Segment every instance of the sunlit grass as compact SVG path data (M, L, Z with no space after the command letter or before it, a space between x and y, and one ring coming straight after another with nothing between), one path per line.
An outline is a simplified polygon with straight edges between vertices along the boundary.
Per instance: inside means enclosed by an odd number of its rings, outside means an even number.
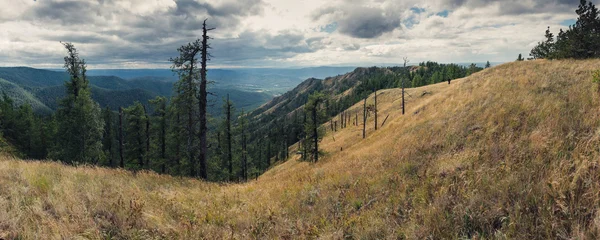
M600 222L600 170L598 165L600 145L600 104L591 73L600 68L600 60L584 61L535 61L504 64L459 80L408 90L406 115L401 115L400 89L380 90L378 98L380 124L389 113L387 123L375 132L372 117L367 124L367 138L362 140L362 126L352 126L327 135L321 144L326 156L317 164L296 161L298 157L274 167L258 179L245 184L217 184L144 172L138 173L93 167L72 167L52 162L23 161L9 157L0 158L0 238L36 239L89 238L165 239L302 238L425 239L482 238L551 239L560 238L597 239ZM349 110L362 110L362 102Z

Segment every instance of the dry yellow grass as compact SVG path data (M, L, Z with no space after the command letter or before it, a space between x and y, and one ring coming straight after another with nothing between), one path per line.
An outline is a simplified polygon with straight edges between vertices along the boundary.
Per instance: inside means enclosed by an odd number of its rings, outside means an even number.
M600 102L590 72L600 68L600 60L584 61L538 61L509 63L483 71L467 78L409 90L406 115L401 115L399 89L383 90L378 97L380 121L390 115L384 127L375 132L370 118L366 139L362 139L361 127L350 127L327 135L321 145L326 154L320 163L312 164L292 159L273 168L258 179L245 184L229 185L206 183L190 179L91 167L72 167L50 162L32 162L0 156L0 237L31 239L99 239L116 238L139 239L232 239L306 238L415 239L482 238L551 239L560 238L597 239L600 226L600 151Z

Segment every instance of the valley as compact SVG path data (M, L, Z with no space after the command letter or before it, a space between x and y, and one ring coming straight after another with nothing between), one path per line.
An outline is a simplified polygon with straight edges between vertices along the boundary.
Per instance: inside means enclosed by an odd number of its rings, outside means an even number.
M184 239L217 238L273 238L293 236L300 238L462 238L528 238L532 236L547 238L569 232L571 236L591 237L598 228L590 212L596 212L598 173L595 167L598 156L597 117L600 102L590 79L590 71L600 68L599 60L573 61L539 61L506 63L458 80L408 90L406 115L400 114L399 89L381 90L378 97L380 116L389 115L389 120L375 132L372 117L367 120L367 137L363 140L360 127L353 126L333 132L328 130L321 144L325 156L317 163L300 162L294 153L288 161L278 163L257 179L241 184L208 183L197 179L173 177L144 171L135 173L122 170L85 166L68 166L58 163L17 160L11 157L2 157L0 168L2 238L33 238L37 236L103 238L149 238L153 236ZM349 111L362 108L361 104L350 106ZM373 94L366 101L373 102Z

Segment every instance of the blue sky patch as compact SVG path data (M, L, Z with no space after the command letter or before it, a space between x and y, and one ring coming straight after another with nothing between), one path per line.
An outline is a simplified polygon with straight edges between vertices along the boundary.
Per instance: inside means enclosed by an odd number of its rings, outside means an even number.
M560 23L560 25L566 26L570 26L575 24L576 23L576 19L567 19L569 20L565 20Z
M436 13L436 15L442 17L447 18L449 14L449 11L448 10L444 10L444 11Z
M411 17L407 19L403 22L406 27L410 29L416 24L418 23L414 17Z
M337 22L334 22L330 24L325 25L327 26L321 27L320 31L323 32L332 33L337 30L338 26Z
M414 7L410 8L410 10L417 14L419 14L425 12L425 9L423 8Z

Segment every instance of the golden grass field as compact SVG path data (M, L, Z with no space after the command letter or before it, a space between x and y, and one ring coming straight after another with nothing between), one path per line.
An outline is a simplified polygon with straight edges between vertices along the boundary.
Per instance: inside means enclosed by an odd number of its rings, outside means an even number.
M321 145L326 155L316 164L297 161L297 156L273 168L256 180L242 184L218 184L145 172L136 174L126 171L93 167L72 167L53 162L24 161L0 156L0 237L28 239L340 239L454 239L458 238L489 239L600 239L600 99L590 73L600 68L600 61L541 61L508 63L485 70L464 79L408 90L406 115L401 115L400 89L380 90L378 97L380 123L389 114L389 120L376 132L373 128L373 118L369 119L366 139L362 139L362 127L352 126L334 133L328 132ZM363 108L361 102L353 108Z

